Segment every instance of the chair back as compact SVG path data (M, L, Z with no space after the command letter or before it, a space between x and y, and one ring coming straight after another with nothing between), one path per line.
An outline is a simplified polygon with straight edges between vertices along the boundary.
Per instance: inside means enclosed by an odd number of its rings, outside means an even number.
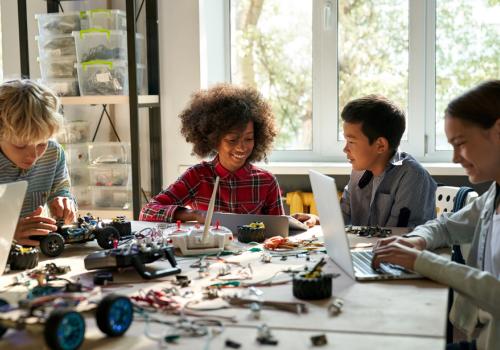
M461 189L460 187L450 186L438 186L436 192L436 213L438 217L444 213L454 212L455 203L458 194ZM469 191L466 194L465 202L464 200L463 205L464 206L468 204L478 197L478 193L474 191ZM455 211L458 209L462 208L456 208Z

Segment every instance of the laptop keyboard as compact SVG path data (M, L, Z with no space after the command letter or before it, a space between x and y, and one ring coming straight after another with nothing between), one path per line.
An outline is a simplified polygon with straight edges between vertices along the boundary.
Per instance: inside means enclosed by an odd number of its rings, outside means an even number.
M409 272L403 268L397 265L389 264L381 264L379 270L374 270L371 266L373 255L373 251L355 251L351 252L354 267L355 271L358 271L363 274L370 275L376 274L383 275L391 275L396 276L405 275Z

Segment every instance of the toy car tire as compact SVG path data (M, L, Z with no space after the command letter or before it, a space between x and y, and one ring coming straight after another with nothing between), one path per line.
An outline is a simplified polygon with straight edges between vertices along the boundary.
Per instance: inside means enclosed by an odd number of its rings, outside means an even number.
M109 226L98 229L95 234L97 239L97 242L100 247L104 249L109 249L113 248L113 242L114 240L118 240L120 239L120 235L119 231L115 228L111 226Z
M37 248L33 248L26 252L16 251L11 251L9 258L9 265L11 270L25 270L34 268L38 265L39 257L39 252Z
M65 350L76 349L80 347L84 340L85 330L85 322L81 314L73 310L63 309L55 309L49 316L45 324L44 334L47 345L52 349L61 350Z
M317 278L307 278L303 276L306 274L296 274L293 278L293 293L294 297L304 300L317 300L330 298L332 295L332 274L324 274Z
M8 328L7 328L0 326L0 338L7 332ZM7 305L9 305L9 303L3 299L0 299L0 307Z
M250 227L247 225L243 226L238 226L237 237L238 241L242 243L247 243L254 242L261 243L265 241L265 228L254 228Z
M65 242L63 236L58 233L50 233L40 241L40 248L42 252L46 255L50 257L56 257L60 255L64 250L64 246Z
M125 296L114 294L109 294L101 300L97 308L95 316L98 327L101 331L109 336L114 337L123 335L129 328L133 320L133 306L129 298Z

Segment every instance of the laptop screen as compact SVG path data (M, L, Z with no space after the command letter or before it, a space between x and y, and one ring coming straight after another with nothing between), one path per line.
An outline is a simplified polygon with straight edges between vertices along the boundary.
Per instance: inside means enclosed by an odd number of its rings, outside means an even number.
M320 219L321 226L324 237L325 246L328 256L345 272L354 279L354 270L351 256L349 248L348 238L345 232L344 222L337 194L335 179L310 169L309 174L314 196Z
M27 187L27 181L19 181L17 182L4 184L0 184L0 276L4 272L9 254L16 227L18 222L19 216L24 199Z

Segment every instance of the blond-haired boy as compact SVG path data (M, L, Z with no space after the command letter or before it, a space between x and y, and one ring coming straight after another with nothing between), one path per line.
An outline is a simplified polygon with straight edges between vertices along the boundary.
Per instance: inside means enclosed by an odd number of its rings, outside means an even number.
M30 236L45 235L57 229L54 219L42 215L42 207L47 204L52 215L59 219L64 219L65 223L73 222L75 217L75 203L69 191L70 185L68 172L63 149L57 142L50 139L58 132L62 118L58 112L59 108L59 100L50 90L30 80L11 80L0 85L0 183L4 183L24 180L28 181L28 187L14 239L20 244L29 245L38 245L38 241L32 240Z

